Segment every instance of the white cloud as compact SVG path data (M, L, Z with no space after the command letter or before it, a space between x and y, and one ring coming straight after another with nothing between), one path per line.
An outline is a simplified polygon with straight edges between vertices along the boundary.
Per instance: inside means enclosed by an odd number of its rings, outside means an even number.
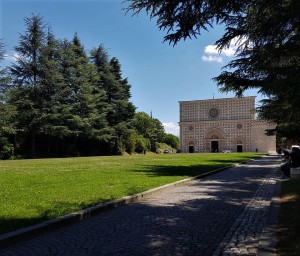
M232 57L235 55L235 54L239 46L246 42L246 38L236 38L232 40L229 46L221 51L221 52L217 49L216 45L207 45L204 49L204 54L206 54L202 56L202 60L208 62L217 62L222 63L223 61L223 57L221 56Z
M223 58L220 56L214 56L210 55L206 56L208 55L203 55L202 58L203 61L208 62L214 62L223 63Z
M215 45L209 45L204 48L204 53L210 55L218 55L219 53L219 52L216 47Z
M172 122L168 122L166 123L162 123L165 129L165 132L168 133L178 136L179 136L179 128L178 124Z

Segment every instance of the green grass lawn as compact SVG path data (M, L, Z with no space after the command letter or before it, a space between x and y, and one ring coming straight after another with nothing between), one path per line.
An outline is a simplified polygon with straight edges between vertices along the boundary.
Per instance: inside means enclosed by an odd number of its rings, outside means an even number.
M259 155L254 153L233 153L231 154L165 154L161 155L153 154L126 156L92 157L52 159L20 160L0 161L0 234L70 213L87 207L151 189L162 185L207 172L225 166L247 160Z
M279 255L296 255L300 255L300 180L291 179L283 182L281 188L281 198L279 219L278 232L278 239Z

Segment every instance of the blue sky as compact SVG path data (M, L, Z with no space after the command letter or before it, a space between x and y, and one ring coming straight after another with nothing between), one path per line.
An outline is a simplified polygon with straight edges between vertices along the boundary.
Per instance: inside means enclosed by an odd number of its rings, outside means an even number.
M126 14L123 9L128 5L120 0L95 0L91 1L77 0L18 0L0 0L0 37L6 46L7 58L1 65L8 64L15 54L13 48L19 43L19 33L24 33L24 17L29 17L33 14L40 14L50 26L55 36L62 39L66 38L71 40L75 31L88 51L103 43L111 57L117 57L121 64L123 77L127 77L131 85L132 101L139 111L151 113L163 123L167 132L179 135L178 123L179 119L179 106L178 101L207 99L234 97L233 93L224 94L220 93L212 78L218 75L225 64L233 58L234 45L221 54L217 53L213 45L223 32L221 27L215 28L203 33L199 38L180 42L174 47L163 41L164 31L159 31L154 20L150 20L145 13L132 17L130 13ZM255 95L255 92L248 92L245 96Z

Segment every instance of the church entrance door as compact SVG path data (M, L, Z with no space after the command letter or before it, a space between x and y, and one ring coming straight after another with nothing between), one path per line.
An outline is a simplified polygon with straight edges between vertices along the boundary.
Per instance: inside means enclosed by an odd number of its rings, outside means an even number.
M219 141L211 141L211 151L214 152L219 152Z
M243 152L243 146L241 145L237 145L237 152Z
M194 153L194 146L189 146L189 153Z

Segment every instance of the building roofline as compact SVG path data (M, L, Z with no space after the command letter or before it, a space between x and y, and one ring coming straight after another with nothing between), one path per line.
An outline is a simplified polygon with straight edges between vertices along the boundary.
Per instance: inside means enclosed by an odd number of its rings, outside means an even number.
M211 99L195 100L182 101L178 101L179 103L194 102L198 102L209 101L213 102L214 101L226 100L233 99L241 99L252 98L256 98L256 96L247 96L245 97L237 97L223 98Z

